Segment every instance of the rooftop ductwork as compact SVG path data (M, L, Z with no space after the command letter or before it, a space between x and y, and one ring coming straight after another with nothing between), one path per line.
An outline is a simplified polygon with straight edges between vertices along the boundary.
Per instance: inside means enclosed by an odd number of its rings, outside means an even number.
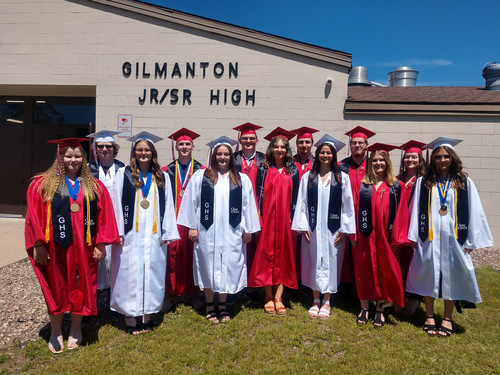
M500 64L497 62L491 62L493 63L488 63L483 67L482 72L483 77L486 81L485 86L486 90L500 91Z
M348 79L348 86L371 86L372 82L368 79L368 72L366 67L360 66L355 66L351 68Z
M416 86L417 77L418 75L418 71L414 70L409 67L401 67L389 73L389 85L392 87L412 87Z

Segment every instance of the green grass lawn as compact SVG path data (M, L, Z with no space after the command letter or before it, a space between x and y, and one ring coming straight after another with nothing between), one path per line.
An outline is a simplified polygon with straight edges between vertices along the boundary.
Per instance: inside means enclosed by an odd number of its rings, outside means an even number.
M21 348L14 348L0 355L0 374L15 372L27 373L134 374L188 374L192 373L225 374L415 374L469 374L500 373L500 327L499 323L500 273L490 268L477 269L477 277L484 302L475 309L466 309L462 315L455 313L455 332L451 338L428 337L423 331L424 313L421 308L414 317L406 318L393 313L389 315L388 324L380 329L374 329L371 319L368 326L358 327L354 318L360 306L355 300L334 307L330 319L325 321L313 320L307 317L308 302L294 298L289 302L287 317L265 316L261 307L248 304L233 306L234 319L225 325L212 326L198 312L181 304L174 312L156 317L157 325L154 332L136 337L128 336L123 330L123 323L115 317L110 322L93 329L85 327L86 345L73 351L66 351L60 355L50 355L45 339ZM436 303L437 321L439 325L443 307L442 300Z

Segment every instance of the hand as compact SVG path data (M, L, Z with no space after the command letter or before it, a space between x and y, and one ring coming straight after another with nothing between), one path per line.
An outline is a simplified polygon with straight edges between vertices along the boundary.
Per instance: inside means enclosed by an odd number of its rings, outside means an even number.
M35 262L40 264L44 266L47 266L49 258L47 248L45 244L41 244L43 245L36 245L33 249L33 258Z
M334 242L334 245L337 246L341 243L342 243L344 239L346 236L346 234L341 232L338 232Z
M357 244L357 241L353 240L351 240L352 249L353 248L355 248Z
M306 231L302 233L302 234L307 242L308 243L310 243L311 242L310 233L309 231Z
M244 244L248 244L252 239L252 235L253 234L249 233L244 232L242 235L242 241Z
M197 229L189 229L188 236L189 238L192 242L196 243L198 242L199 234Z
M97 244L94 249L93 254L93 258L96 263L105 258L106 254L105 244Z
M464 248L464 253L466 254L470 254L473 250L474 249Z
M167 246L171 244L173 242L170 240L161 240L161 245L167 245Z
M124 237L122 236L120 236L120 240L119 244L122 248L123 247L124 241Z

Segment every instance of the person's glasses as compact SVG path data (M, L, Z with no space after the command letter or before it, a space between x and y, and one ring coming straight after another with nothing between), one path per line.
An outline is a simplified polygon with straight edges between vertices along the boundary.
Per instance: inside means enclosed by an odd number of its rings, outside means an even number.
M111 145L97 145L98 150L99 149L103 149L105 148L109 149L111 149L114 147Z

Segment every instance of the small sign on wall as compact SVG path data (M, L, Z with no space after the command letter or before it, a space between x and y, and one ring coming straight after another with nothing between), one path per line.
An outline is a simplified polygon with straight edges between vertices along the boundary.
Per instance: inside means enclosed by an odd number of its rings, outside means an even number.
M127 138L132 136L132 115L128 114L121 114L119 115L118 116L118 129L116 130L120 131L119 137L122 138Z

